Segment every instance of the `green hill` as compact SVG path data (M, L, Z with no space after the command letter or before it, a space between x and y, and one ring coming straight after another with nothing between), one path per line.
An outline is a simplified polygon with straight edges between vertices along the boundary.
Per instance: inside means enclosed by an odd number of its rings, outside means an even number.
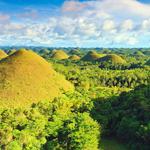
M80 60L80 57L76 55L73 55L68 58L71 60Z
M69 53L71 55L78 55L79 56L83 53L78 49L72 49L74 50L70 50Z
M69 56L66 54L68 53L66 53L62 50L55 50L51 52L53 53L52 54L51 58L60 60L64 59L68 59Z
M99 59L99 58L104 56L104 54L98 54L98 53L94 51L90 51L81 59L84 61L94 61Z
M48 100L57 96L61 93L61 90L67 91L69 90L73 90L73 87L71 83L66 80L65 80L64 76L61 75L54 71L51 65L45 60L34 52L25 50L20 50L0 61L0 106L3 107L23 107L42 100Z
M136 51L136 53L135 51L133 55L138 56L144 56L144 53L140 51Z
M118 55L114 54L111 54L107 55L99 59L99 62L108 62L116 64L123 64L127 62L123 59L123 58Z

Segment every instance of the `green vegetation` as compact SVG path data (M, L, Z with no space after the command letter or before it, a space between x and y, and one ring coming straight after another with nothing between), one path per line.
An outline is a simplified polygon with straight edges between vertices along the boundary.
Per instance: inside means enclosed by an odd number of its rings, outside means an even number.
M1 111L1 123L0 127L1 145L1 149L14 150L18 149L18 150L22 149L26 150L31 149L37 150L42 149L53 149L51 150L57 149L61 150L62 149L72 149L76 150L81 149L92 150L90 149L97 150L98 148L98 144L100 132L100 128L98 124L90 117L88 112L82 110L86 109L84 107L85 100L77 93L73 95L69 93L60 97L62 98L56 98L48 102L41 102L37 104L33 104L31 108L27 109L9 109Z
M150 58L146 63L146 65L149 65L150 67Z
M124 147L124 143L123 145L122 143L117 141L117 140L109 138L105 139L107 138L105 138L101 140L101 150L128 150L128 149L125 145Z
M99 150L149 150L150 136L150 117L149 113L150 107L150 66L146 63L150 61L148 49L101 49L100 53L97 49L77 49L72 49L68 48L60 50L56 50L51 48L33 48L33 51L22 49L1 60L0 63L0 102L1 106L0 111L0 149L5 150ZM59 57L51 58L55 55ZM34 51L40 55L34 54Z

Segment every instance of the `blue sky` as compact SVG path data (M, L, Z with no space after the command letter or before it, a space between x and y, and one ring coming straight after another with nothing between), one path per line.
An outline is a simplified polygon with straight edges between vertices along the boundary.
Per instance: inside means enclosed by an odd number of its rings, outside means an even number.
M0 46L9 45L21 45L30 46L28 45L39 46L70 47L137 47L150 47L150 0L79 0L72 0L68 1L60 0L0 0Z

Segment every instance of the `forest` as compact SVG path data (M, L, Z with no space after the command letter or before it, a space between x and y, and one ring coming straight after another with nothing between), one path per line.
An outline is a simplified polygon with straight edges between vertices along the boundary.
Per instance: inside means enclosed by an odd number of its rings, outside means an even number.
M110 145L106 142L105 147L103 141L106 139L113 139L126 146L118 148L114 148L114 150L150 150L150 136L150 49L142 49L96 48L91 49L73 48L58 48L28 47L23 48L17 47L3 47L0 51L0 140L0 149L3 150L113 150L113 143L112 148L106 147Z

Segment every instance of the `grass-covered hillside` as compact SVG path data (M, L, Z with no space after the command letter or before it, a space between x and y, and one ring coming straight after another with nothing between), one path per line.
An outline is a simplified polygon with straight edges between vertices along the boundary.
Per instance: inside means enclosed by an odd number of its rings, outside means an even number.
M65 80L65 77L55 72L51 65L45 60L32 51L22 50L20 50L0 61L0 93L1 107L12 107L23 106L31 104L34 102L37 102L41 100L47 100L54 97L58 96L60 94L62 90L66 91L74 89L73 88L73 86L69 82Z

